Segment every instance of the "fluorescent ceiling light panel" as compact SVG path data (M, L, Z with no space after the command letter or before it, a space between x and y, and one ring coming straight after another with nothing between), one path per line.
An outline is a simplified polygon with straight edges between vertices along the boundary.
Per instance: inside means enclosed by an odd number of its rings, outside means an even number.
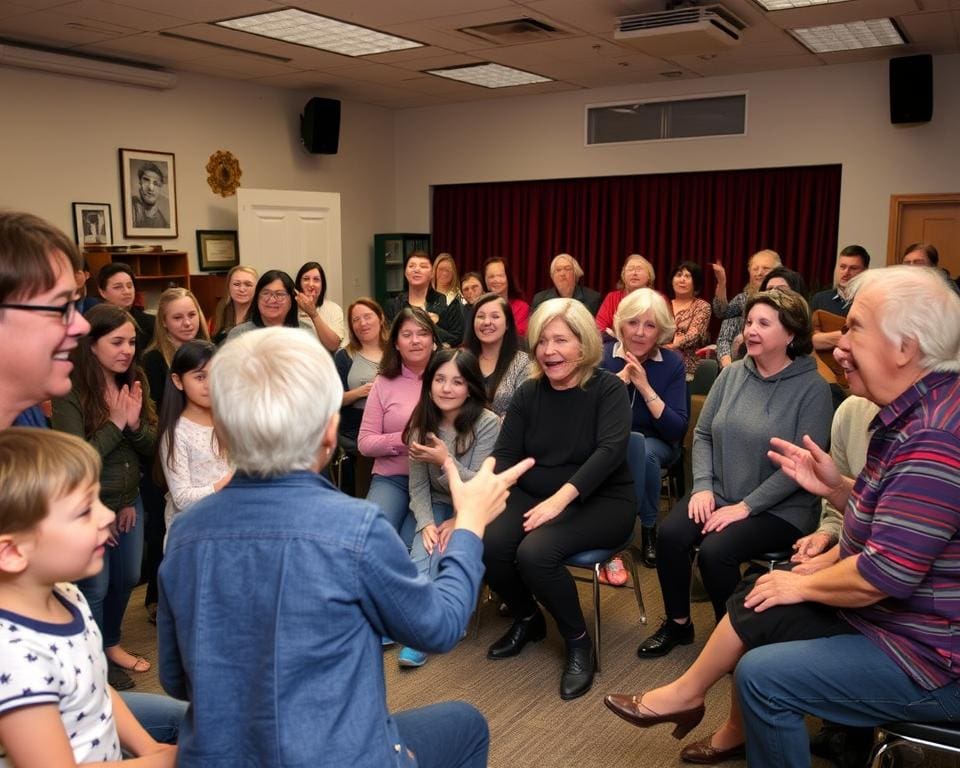
M425 71L429 74L489 88L498 88L540 83L551 82L552 79L521 70L493 63L483 63L481 64L461 66Z
M803 8L837 3L842 2L847 2L847 0L755 0L760 6L769 11L773 11L797 8Z
M892 20L888 18L881 18L847 23L805 28L796 28L789 30L802 44L815 53L865 49L870 48L903 45L906 41Z
M419 47L424 47L421 43L296 9L286 9L278 11L215 22L220 26L309 47L355 57Z

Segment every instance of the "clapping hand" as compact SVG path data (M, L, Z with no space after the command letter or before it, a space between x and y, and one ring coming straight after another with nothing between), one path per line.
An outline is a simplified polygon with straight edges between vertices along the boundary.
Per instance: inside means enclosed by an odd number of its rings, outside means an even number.
M141 417L143 401L143 389L140 381L135 381L131 387L124 386L121 391L126 391L126 425L130 430L135 432L139 429Z
M303 292L295 290L294 294L295 300L298 306L299 310L307 314L312 319L317 316L318 311L316 305L316 299Z

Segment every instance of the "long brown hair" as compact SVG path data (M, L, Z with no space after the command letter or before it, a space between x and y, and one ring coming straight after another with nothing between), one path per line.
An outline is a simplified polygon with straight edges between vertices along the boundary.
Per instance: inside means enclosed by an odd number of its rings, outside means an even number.
M106 387L106 375L91 346L100 339L128 322L136 329L136 324L131 315L124 310L106 303L101 303L91 308L84 316L90 324L90 333L80 339L78 345L70 355L75 368L71 375L74 390L78 396L84 420L84 433L88 438L109 421L109 412L104 395ZM114 375L115 382L118 387L131 386L138 380L143 388L143 400L140 418L153 426L157 420L155 410L149 394L149 386L144 372L133 356L130 366L126 372Z
M153 339L146 349L159 349L165 363L169 367L176 349L169 332L165 326L165 316L170 304L174 301L184 298L191 298L198 315L198 323L197 332L194 338L206 341L210 341L206 318L194 294L187 289L181 287L167 288L161 295L159 299Z
M369 297L359 297L349 305L346 313L348 337L348 342L345 347L347 354L351 357L361 351L362 345L352 326L352 312L358 306L362 306L372 311L378 318L380 322L379 345L382 351L386 349L388 343L390 330L384 311L378 302Z
M217 305L214 311L212 332L214 336L232 329L236 324L236 309L229 292L230 283L234 274L239 271L253 275L255 284L259 277L257 270L250 266L238 265L230 269L226 278L227 291L225 296ZM251 307L257 301L257 297L254 293L251 300Z

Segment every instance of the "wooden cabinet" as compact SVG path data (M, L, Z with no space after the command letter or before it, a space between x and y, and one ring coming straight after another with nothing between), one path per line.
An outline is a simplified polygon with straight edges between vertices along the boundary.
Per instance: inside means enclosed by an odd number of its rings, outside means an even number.
M171 287L179 287L190 288L189 258L187 252L158 250L153 248L135 249L123 251L110 251L94 248L83 251L90 268L91 277L88 287L88 295L98 296L97 278L101 268L109 263L121 262L130 266L135 276L140 300L146 308L155 306L161 291Z

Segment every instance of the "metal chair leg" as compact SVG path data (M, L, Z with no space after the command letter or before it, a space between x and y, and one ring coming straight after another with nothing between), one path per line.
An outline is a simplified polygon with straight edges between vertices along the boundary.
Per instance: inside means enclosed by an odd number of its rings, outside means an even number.
M636 553L632 548L624 553L626 555L629 562L631 579L640 617L640 623L646 626L647 618L642 593L639 581L639 572Z
M599 571L602 564L596 563L593 570L593 595L594 603L595 635L595 670L596 674L600 674L601 668L601 634L600 611L600 590Z

